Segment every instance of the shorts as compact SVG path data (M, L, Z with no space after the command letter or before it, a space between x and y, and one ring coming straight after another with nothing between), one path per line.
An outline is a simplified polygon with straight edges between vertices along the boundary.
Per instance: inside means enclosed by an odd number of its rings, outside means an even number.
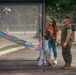
M44 51L45 60L47 61L50 60L50 52L48 51Z

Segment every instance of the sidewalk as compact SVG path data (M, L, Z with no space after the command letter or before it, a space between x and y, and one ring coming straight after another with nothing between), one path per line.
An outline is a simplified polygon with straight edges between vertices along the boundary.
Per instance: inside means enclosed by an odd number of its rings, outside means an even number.
M63 65L64 65L64 62L62 56L62 52L61 47L58 46L57 48L58 54L58 62L57 66L53 69L46 70L44 73L43 70L39 68L38 69L37 62L32 60L35 60L39 55L38 51L26 49L22 49L18 51L11 53L1 56L0 57L0 72L1 74L0 75L76 75L76 46L74 45L73 44L72 51L72 55L73 59L72 64L72 69L70 70L63 70L59 68ZM53 56L52 54L52 58L53 60Z
M16 45L16 43L14 43L4 38L0 38L0 48L13 45ZM37 43L38 43L38 39L35 39L31 37L32 36L36 35L35 34L35 32L32 32L33 34L34 35L30 34L30 31L29 34L25 34L27 35L23 37L26 38L24 40L31 42L31 41ZM4 54L18 50L22 48L23 50L24 47L22 45L21 47L13 48L14 50L13 51L9 49L9 50L4 51L0 53L0 55ZM11 35L15 34L14 35L15 37L15 35L18 36L19 36L19 39L22 33L21 34L17 32L18 33L12 33ZM59 38L58 40L60 43L60 33L62 32L59 32L58 37ZM72 42L73 45L76 44L76 42ZM21 39L23 39L22 37ZM24 34L23 33L23 35L24 35ZM17 34L17 35L16 35L16 34ZM30 36L29 36L29 35L30 35Z
M72 42L73 45L76 44L76 42Z
M13 45L17 44L10 41L3 38L0 38L0 48L12 45Z
M0 75L51 75L49 74L54 75L76 75L76 45L75 47L76 42L72 42L73 45L72 50L73 60L72 64L73 68L70 70L68 70L64 71L66 70L61 70L60 67L61 66L65 63L64 62L62 56L62 50L60 46L57 47L58 55L58 65L54 68L56 69L45 71L47 72L44 72L40 69L39 69L35 66L34 61L32 66L32 61L26 62L26 60L30 60L31 58L31 60L36 59L39 55L39 53L37 51L28 49L23 49L22 46L19 48L15 48L7 50L1 53L1 54L4 56L0 56L0 69L1 69L3 70L0 70L1 72L1 74ZM8 46L13 45L16 43L13 43L3 38L0 38L0 47L4 47L10 45ZM32 40L34 42L38 42L38 40L33 38L29 38L25 40L30 41ZM28 64L30 68L29 70L27 66L28 66ZM4 53L8 53L8 54L3 55ZM32 67L35 67L34 70ZM9 53L10 52L12 51L12 53ZM53 59L53 54L52 57Z

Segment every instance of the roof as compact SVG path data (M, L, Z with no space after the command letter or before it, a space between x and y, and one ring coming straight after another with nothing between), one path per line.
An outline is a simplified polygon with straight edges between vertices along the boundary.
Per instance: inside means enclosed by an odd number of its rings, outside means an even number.
M0 3L42 3L46 0L0 0Z

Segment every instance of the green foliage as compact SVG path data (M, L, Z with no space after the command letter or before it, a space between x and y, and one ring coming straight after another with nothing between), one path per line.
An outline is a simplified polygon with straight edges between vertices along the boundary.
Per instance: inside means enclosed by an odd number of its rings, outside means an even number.
M46 6L46 11L49 10L50 11L62 13L66 13L72 11L76 11L76 0L45 0Z
M48 25L50 20L52 20L49 18L51 17L46 15L46 25Z
M0 48L0 51L2 51L13 48L21 46L19 45L10 45L12 46L8 46Z
M46 10L46 15L52 16L51 15L56 18L54 19L57 19L57 23L59 21L61 21L61 17L65 14L69 15L71 17L71 21L75 23L76 23L76 17L75 19L76 15L76 0L45 0Z

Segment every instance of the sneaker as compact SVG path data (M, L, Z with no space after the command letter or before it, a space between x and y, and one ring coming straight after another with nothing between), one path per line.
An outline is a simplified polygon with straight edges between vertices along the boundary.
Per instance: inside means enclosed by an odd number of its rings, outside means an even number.
M53 67L57 66L55 65L57 64L53 63Z
M45 69L48 69L48 66L45 65Z
M53 69L54 68L53 64L49 64L49 69Z
M46 61L44 60L45 65L46 63Z
M53 60L55 61L52 63L57 64L57 60Z

